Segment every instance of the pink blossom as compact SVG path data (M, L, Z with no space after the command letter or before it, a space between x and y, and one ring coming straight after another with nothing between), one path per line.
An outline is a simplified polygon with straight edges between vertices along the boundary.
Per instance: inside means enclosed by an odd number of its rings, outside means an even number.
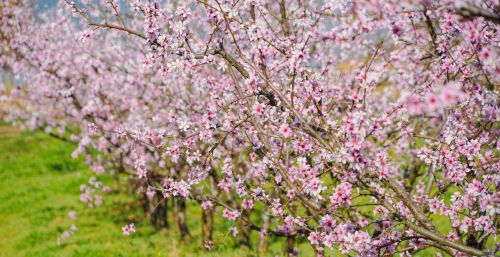
M289 124L282 124L279 129L280 134L284 137L286 138L290 138L293 134L292 130L291 129L288 125Z
M205 210L207 210L213 208L213 203L211 201L207 200L205 201L203 201L201 205L201 207Z
M68 211L68 215L71 219L75 220L77 216L76 217L76 212L74 211L70 211L69 213Z
M319 234L316 232L311 232L308 237L309 242L314 245L318 245L319 243Z
M93 171L97 174L102 174L104 171L104 167L103 167L100 165L94 165L92 168Z
M342 182L341 184L337 186L334 192L330 197L330 200L333 205L349 205L351 201L350 198L352 190L352 188L351 184L346 182Z
M248 209L252 209L254 205L253 200L251 199L244 199L242 203L243 208Z
M441 93L440 98L442 102L443 106L448 107L454 104L460 100L463 96L463 94L460 90L460 85L455 82L451 82L453 83L449 83L444 86Z
M240 213L236 210L230 211L232 210L224 209L223 213L223 217L227 218L229 220L233 220L233 221L237 219L239 217Z
M130 225L126 225L122 227L122 231L124 235L128 235L127 236L136 232L135 225L132 223L128 224Z
M214 245L213 241L206 241L204 244L205 250L206 248L209 252L213 247Z
M259 103L255 103L252 108L252 113L258 116L262 116L264 113L264 108L265 108L263 104Z
M231 227L231 229L230 230L233 237L237 237L236 236L238 233L238 229L235 227Z
M91 36L92 35L92 31L90 30L84 30L86 31L82 31L80 35L80 40L85 43Z

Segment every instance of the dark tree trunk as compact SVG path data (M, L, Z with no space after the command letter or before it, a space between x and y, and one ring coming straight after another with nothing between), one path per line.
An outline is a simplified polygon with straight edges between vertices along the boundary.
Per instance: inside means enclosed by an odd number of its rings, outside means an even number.
M121 185L120 182L120 175L121 173L125 173L125 168L123 162L123 153L121 153L120 156L119 160L116 162L118 163L116 168L113 174L114 175L113 178L112 191L115 193L119 193Z
M174 206L174 217L176 225L177 228L180 234L181 238L184 242L190 242L192 238L190 234L189 229L186 222L187 221L186 216L186 204L185 199L179 198L173 198Z
M212 208L208 208L208 209L202 211L202 223L203 221L202 228L202 243L204 246L206 242L212 241L213 225L213 218L214 220L213 214L214 210Z
M151 211L151 202L149 198L148 198L146 194L142 194L141 201L141 205L143 209L143 211L146 216L146 217L150 217L152 222Z
M167 199L160 200L161 198L161 194L157 194L158 197L160 202L157 205L155 209L154 202L156 201L151 201L153 204L149 207L154 208L151 212L151 221L154 227L158 229L164 228L168 228L167 211Z
M251 227L249 223L250 217L250 211L246 210L242 210L241 216L239 220L238 243L239 241L240 246L250 247L250 237Z
M120 183L119 176L119 172L115 171L113 174L113 175L112 192L115 193L119 193L120 189Z
M162 209L160 219L160 227L163 228L168 228L169 226L167 217L168 207L168 199L164 199L162 203L161 202Z
M289 257L293 257L298 256L298 253L294 247L295 245L295 237L291 236L289 237L288 237L286 242L285 249L285 256Z

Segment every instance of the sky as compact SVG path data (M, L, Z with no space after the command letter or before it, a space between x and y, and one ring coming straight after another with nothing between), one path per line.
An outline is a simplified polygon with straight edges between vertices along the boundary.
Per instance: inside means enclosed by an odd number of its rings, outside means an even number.
M48 9L54 7L59 0L36 0L35 2L38 10L43 10Z

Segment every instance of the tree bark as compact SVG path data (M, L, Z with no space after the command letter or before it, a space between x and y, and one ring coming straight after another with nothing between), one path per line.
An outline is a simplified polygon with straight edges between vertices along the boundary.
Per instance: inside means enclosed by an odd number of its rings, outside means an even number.
M238 241L240 246L250 247L250 237L251 227L249 223L246 221L249 221L250 217L250 211L246 210L242 210L241 216L239 220L239 226Z
M202 211L202 220L203 224L202 225L202 241L203 247L206 242L212 241L213 223L213 214L214 210L212 208L208 208L208 209Z
M152 206L150 207L156 209L152 210L151 209L152 214L151 219L153 226L158 229L164 228L168 228L167 212L168 208L166 199L165 198L162 202L161 200L161 196L162 197L161 193L157 193L158 201L160 201L156 207Z
M268 214L268 211L265 211L263 215L263 224L262 229L266 231L266 233L262 233L262 231L261 230L259 241L258 252L260 257L262 257L266 255L268 244L268 235L267 230L269 230L270 226L270 218Z
M186 222L186 204L185 199L179 198L173 198L174 206L174 217L177 229L179 231L181 238L184 242L189 242L192 238L190 234L190 232Z
M289 257L293 257L298 256L298 254L295 249L294 247L295 245L295 237L291 236L290 236L288 237L287 238L285 248L285 256Z

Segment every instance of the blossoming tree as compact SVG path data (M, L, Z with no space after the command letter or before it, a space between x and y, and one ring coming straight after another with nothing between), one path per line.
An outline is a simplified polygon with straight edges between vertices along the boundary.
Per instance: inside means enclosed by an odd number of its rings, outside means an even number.
M500 19L498 1L403 1L243 0L131 1L126 3L107 1L62 2L66 9L41 16L42 24L29 17L32 10L24 3L2 5L0 61L22 76L24 85L5 98L23 102L10 107L8 119L30 127L40 127L61 138L71 132L70 140L78 144L75 156L83 153L96 173L126 174L133 188L145 196L149 214L164 219L167 199L173 199L175 222L184 239L190 239L185 202L198 202L203 210L203 240L207 250L212 247L213 216L216 211L235 223L230 232L239 234L239 244L250 246L250 234L253 229L260 234L259 253L264 256L268 237L286 237L286 255L297 255L296 240L305 238L319 256L329 255L334 248L344 255L376 256L411 255L430 247L451 256L485 256L498 254L497 234L499 223L499 94L500 68L497 63ZM92 207L100 202L99 187L92 184L83 188L82 200ZM136 231L134 223L123 227L125 235Z

